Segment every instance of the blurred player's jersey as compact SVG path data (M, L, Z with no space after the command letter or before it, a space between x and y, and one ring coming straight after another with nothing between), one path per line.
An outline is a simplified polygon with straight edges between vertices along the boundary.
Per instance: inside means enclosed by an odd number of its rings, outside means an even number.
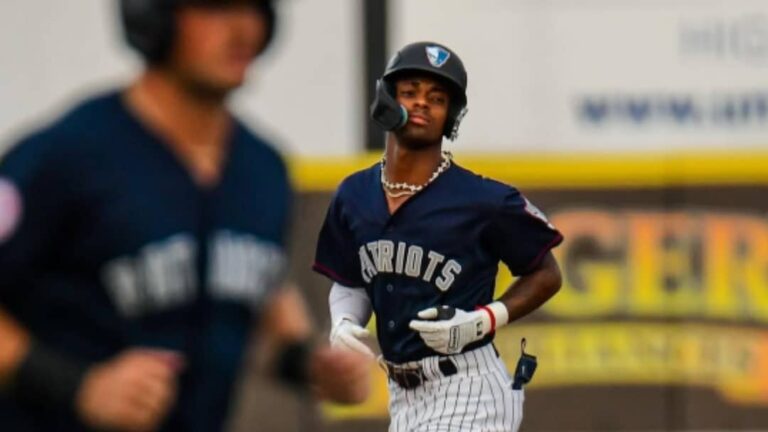
M186 369L181 377L178 404L164 430L209 431L221 429L250 330L268 293L280 282L285 260L283 250L291 193L283 161L271 147L236 121L229 139L228 155L218 185L206 189L199 186L162 139L138 121L116 93L85 102L51 126L25 139L0 161L0 303L40 340L52 347L87 362L102 361L128 347L158 347L181 351L186 357ZM79 430L71 409L47 413L0 398L0 430Z
M427 187L400 206L394 214L390 214L380 180L381 169L379 164L346 178L339 188L331 204L319 237L314 269L342 285L365 288L376 313L378 338L384 358L399 363L436 355L408 325L419 311L433 306L448 305L465 310L473 310L492 301L495 280L500 260L516 275L523 275L535 269L549 250L561 243L562 237L541 212L513 187L479 176L459 166L452 166ZM470 351L491 341L493 334L465 348Z

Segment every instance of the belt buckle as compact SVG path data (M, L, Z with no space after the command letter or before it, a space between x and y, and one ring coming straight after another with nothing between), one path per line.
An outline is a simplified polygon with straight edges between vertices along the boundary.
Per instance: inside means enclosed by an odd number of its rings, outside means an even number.
M449 377L456 374L459 371L454 361L449 357L442 357L438 362L438 367L441 373L445 377Z
M399 385L404 389L412 389L418 387L423 383L425 379L423 373L420 368L414 369L400 368L399 373L395 372L395 382Z
M385 360L382 363L389 378L396 383L402 388L407 390L415 388L423 384L426 378L421 368L422 367L410 368L399 366Z

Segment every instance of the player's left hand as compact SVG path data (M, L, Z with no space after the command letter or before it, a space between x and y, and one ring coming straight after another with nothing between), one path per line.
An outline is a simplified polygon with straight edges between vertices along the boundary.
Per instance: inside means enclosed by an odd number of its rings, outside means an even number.
M469 312L459 309L448 309L444 306L440 308L434 307L423 310L418 313L419 320L412 320L409 324L410 328L418 332L428 347L442 354L453 354L460 353L465 346L482 338L490 331L490 319L487 312L481 310ZM446 310L450 310L454 314L450 318L440 320L441 316Z

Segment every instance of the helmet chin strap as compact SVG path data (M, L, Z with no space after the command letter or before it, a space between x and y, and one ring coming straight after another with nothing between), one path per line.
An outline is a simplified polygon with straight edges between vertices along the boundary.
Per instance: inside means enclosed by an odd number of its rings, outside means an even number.
M401 104L399 104L399 107L401 111L401 119L402 117L401 123L395 128L398 129L403 127L407 124L409 117L407 109Z
M395 100L386 90L386 85L382 80L378 80L376 84L376 96L371 108L371 116L374 121L385 130L390 131L396 130L406 125L408 120L408 113L406 108Z

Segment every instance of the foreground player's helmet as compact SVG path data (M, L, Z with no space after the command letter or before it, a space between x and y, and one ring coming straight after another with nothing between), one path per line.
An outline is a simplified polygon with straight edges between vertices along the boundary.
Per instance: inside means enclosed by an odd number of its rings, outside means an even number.
M376 97L370 108L370 114L373 120L386 130L394 130L404 126L407 122L408 117L406 109L396 101L395 83L402 76L415 72L425 72L436 77L447 85L451 96L449 108L443 135L453 141L457 136L460 123L467 111L467 99L466 95L467 79L467 74L461 59L450 49L440 44L429 42L420 42L405 46L391 58L382 77L376 84Z
M178 7L185 5L210 5L225 4L236 0L120 0L120 9L122 21L128 43L135 49L150 63L160 63L166 60L172 48L175 37L175 12ZM267 18L267 37L263 49L266 49L274 34L276 25L276 18L273 0L251 0L249 1L261 9Z

